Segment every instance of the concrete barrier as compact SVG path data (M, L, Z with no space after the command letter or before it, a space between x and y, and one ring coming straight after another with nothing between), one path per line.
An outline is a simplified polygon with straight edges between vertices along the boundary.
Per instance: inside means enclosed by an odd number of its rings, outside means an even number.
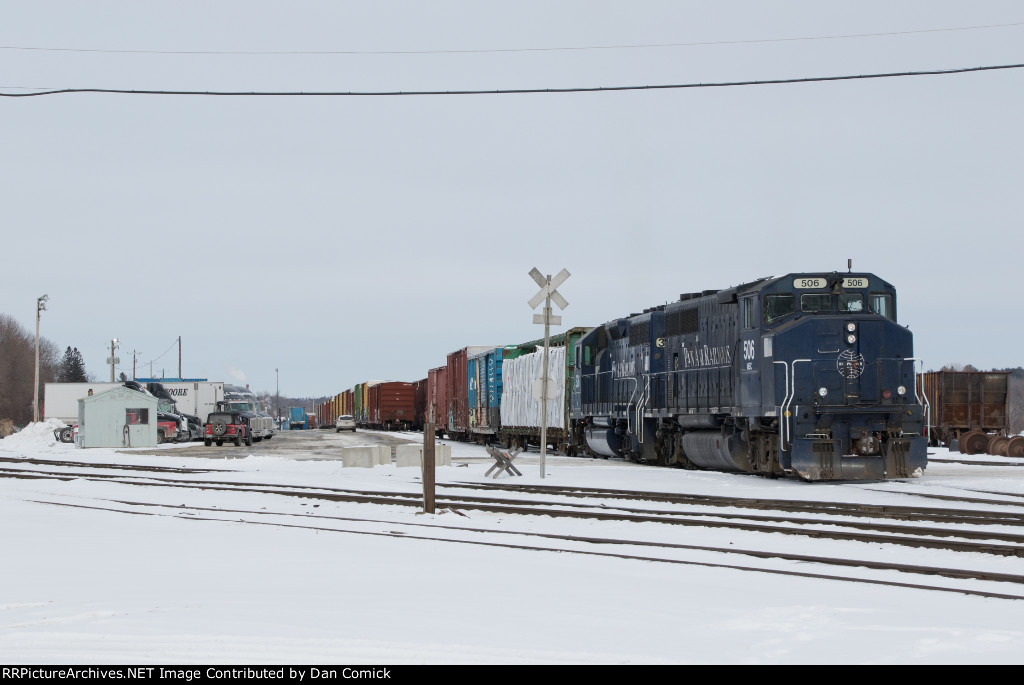
M383 445L375 445L371 446L363 446L342 448L342 459L343 467L351 467L370 468L379 465L387 465L391 463L391 447Z
M364 446L362 447L352 447L342 448L342 457L343 467L353 467L370 468L378 464L378 459L377 451L375 446Z
M423 458L423 446L419 444L408 444L396 446L396 467L418 467L422 468ZM435 444L435 466L451 466L451 449L450 445L440 444Z

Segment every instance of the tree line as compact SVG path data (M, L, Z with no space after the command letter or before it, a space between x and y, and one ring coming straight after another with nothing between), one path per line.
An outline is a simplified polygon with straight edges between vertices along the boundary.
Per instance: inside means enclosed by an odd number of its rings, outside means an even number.
M25 328L11 316L0 313L0 421L7 420L15 426L23 426L32 421L33 384L35 373L35 334ZM89 382L94 380L86 370L83 356L78 349L68 346L62 355L57 345L44 337L39 338L39 402L42 409L45 384L49 382Z

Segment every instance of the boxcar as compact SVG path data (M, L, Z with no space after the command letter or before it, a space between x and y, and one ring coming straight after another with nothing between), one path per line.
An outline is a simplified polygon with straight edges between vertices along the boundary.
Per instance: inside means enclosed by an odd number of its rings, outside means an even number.
M413 382L414 392L414 409L413 430L423 430L426 419L427 407L427 379L426 378Z
M436 436L442 437L447 429L448 422L447 377L447 365L428 370L427 385L427 391L426 420L434 424Z
M447 374L446 378L447 400L447 425L445 429L453 438L465 440L470 436L469 411L469 390L468 361L471 356L475 356L494 348L494 346L468 346L447 355Z
M488 442L500 431L500 399L502 392L502 361L504 348L498 347L478 352L467 359L469 422L470 432L475 436L478 442Z
M412 428L415 410L415 397L413 384L408 382L374 381L367 383L367 424L373 428L388 430L407 430Z

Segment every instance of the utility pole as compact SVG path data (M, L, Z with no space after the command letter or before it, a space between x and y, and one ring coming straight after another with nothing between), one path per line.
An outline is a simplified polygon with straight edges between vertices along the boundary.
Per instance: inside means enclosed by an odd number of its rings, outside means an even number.
M280 405L279 382L279 369L275 367L276 387L276 416L278 424L278 429L280 429L280 421L281 417L280 412Z
M543 314L534 314L533 323L545 325L542 379L534 382L533 396L541 401L541 434L540 477L545 479L545 468L547 441L547 405L549 393L553 394L549 383L550 379L548 366L550 329L551 325L561 325L561 317L551 313L551 300L563 311L569 304L556 290L571 274L564 268L552 279L550 275L545 277L534 267L529 274L541 289L528 303L533 310L543 301L545 305Z
M178 336L179 357L178 362L178 376L179 382L182 378L182 369L181 340L181 336Z
M46 310L46 302L49 296L45 294L37 299L37 311L36 332L35 355L35 361L33 407L33 422L39 422L38 398L39 380L39 334L41 311Z
M111 354L107 361L110 365L111 369L110 375L111 383L115 383L115 365L120 363L120 359L114 356L115 354L115 350L118 346L119 340L115 338L111 340Z

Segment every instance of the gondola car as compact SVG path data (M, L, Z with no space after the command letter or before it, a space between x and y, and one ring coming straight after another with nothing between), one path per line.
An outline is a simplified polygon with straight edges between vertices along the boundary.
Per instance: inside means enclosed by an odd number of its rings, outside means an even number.
M892 479L919 476L927 464L923 406L917 392L911 331L897 323L896 291L892 285L871 273L799 273L766 278L724 290L685 294L677 301L609 322L590 331L576 343L574 391L569 403L573 443L590 454L707 469L755 473L770 476L792 474L806 480Z

